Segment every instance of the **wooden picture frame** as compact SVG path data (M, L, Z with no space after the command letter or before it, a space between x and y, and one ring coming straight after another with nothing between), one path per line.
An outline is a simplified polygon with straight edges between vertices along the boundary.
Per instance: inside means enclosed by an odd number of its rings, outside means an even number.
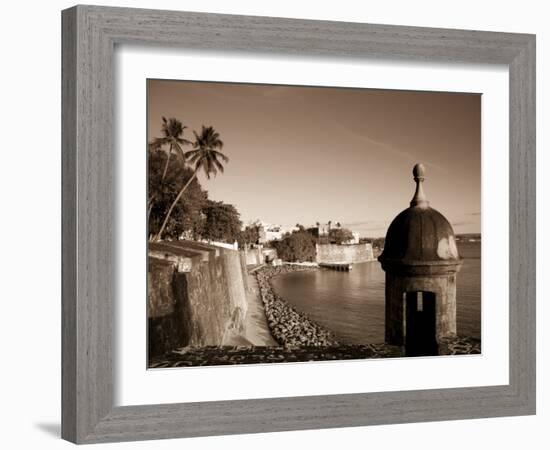
M87 443L264 432L535 414L535 39L533 35L334 22L89 6L76 6L62 12L62 176L62 234L62 437L76 443ZM509 293L509 385L494 386L208 402L114 407L113 397L113 337L114 265L113 256L114 178L113 55L116 44L147 44L180 48L340 57L403 59L421 61L505 64L509 69L510 268Z

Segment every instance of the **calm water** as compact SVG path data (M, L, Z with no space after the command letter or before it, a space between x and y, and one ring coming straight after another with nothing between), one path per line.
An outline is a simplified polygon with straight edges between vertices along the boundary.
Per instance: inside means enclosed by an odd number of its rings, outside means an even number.
M351 272L340 272L328 270L289 273L272 279L273 286L280 295L297 309L305 313L312 319L334 332L343 340L352 343L384 342L384 289L385 275L378 262L354 264ZM480 338L481 309L481 246L479 242L473 243L458 243L459 253L464 259L463 267L457 276L457 330L459 335Z

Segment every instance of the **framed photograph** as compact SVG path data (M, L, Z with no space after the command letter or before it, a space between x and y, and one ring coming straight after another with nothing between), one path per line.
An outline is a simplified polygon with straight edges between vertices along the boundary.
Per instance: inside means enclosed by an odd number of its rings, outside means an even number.
M63 36L63 302L62 436L76 444L535 414L535 39L534 35L87 6L76 6L62 12Z

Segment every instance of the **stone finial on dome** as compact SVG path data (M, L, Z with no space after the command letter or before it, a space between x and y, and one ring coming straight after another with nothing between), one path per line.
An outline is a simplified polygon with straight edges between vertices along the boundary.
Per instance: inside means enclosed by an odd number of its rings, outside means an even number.
M430 205L425 195L423 188L423 184L425 172L425 167L422 163L417 163L413 169L413 176L416 183L416 190L413 198L410 203L410 207L417 207L426 208Z

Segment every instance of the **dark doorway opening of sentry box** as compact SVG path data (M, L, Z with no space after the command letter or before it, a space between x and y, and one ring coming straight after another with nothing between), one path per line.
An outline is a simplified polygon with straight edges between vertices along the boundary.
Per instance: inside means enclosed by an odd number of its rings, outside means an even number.
M405 331L406 329L405 350L407 356L431 356L438 355L438 347L436 337L436 293L424 291L417 291L415 292L408 292L404 294L406 316Z

